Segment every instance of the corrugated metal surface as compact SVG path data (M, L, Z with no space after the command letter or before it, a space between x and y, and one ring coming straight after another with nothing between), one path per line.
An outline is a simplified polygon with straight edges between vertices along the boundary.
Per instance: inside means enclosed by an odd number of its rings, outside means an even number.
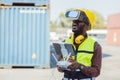
M108 29L120 29L120 13L116 14L115 14L108 17L107 26Z
M38 7L12 7L8 8L0 8L0 65L4 65L27 66L38 66L42 67L43 66L48 67L50 62L49 53L49 26L48 28L49 22L49 9L46 8L42 9Z
M120 29L108 29L107 38L107 44L116 46L120 46L120 39L119 35L120 33Z
M35 3L35 5L44 5L49 3L51 1L49 0L0 0L2 4L12 5L13 2L17 2L20 3L18 2L22 3L20 2L25 3Z

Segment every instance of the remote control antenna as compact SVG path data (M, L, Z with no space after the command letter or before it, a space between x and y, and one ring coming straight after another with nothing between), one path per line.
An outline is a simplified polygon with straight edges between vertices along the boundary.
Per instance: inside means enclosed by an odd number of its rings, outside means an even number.
M63 58L65 61L68 55L68 53L66 49L64 44L60 44L61 48L62 56L63 54Z
M68 61L69 57L70 59L71 53L71 51L68 56L66 61Z
M58 62L57 58L55 56L53 52L52 55L54 58L56 62Z

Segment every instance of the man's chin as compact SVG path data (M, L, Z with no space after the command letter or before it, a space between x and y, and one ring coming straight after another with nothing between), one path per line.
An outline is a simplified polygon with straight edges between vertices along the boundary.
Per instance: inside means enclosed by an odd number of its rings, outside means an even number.
M76 30L72 30L72 32L76 32Z
M77 35L83 34L82 33L82 32L74 30L72 30L73 33Z

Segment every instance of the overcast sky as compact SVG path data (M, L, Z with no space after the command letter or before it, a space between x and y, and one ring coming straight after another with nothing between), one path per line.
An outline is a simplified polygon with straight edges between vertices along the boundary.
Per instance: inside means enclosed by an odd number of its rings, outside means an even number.
M50 0L50 19L52 20L56 20L61 12L65 12L65 10L72 8L80 8L84 9L82 8L87 9L85 8L92 10L92 11L96 11L100 13L102 15L103 15L104 18L107 19L107 16L118 13L120 13L120 0Z

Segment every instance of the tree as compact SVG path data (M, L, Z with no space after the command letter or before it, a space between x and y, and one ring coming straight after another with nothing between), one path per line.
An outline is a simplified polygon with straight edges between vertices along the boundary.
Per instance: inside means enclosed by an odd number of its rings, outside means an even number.
M50 31L52 32L56 31L56 27L57 25L55 20L55 22L51 21L50 22Z
M66 18L64 13L60 13L59 18L60 22L59 20L60 24L59 23L60 27L66 28L70 28L72 23L72 21Z
M95 17L95 21L93 27L93 29L106 29L104 17L99 13L94 11L93 14L94 12Z

